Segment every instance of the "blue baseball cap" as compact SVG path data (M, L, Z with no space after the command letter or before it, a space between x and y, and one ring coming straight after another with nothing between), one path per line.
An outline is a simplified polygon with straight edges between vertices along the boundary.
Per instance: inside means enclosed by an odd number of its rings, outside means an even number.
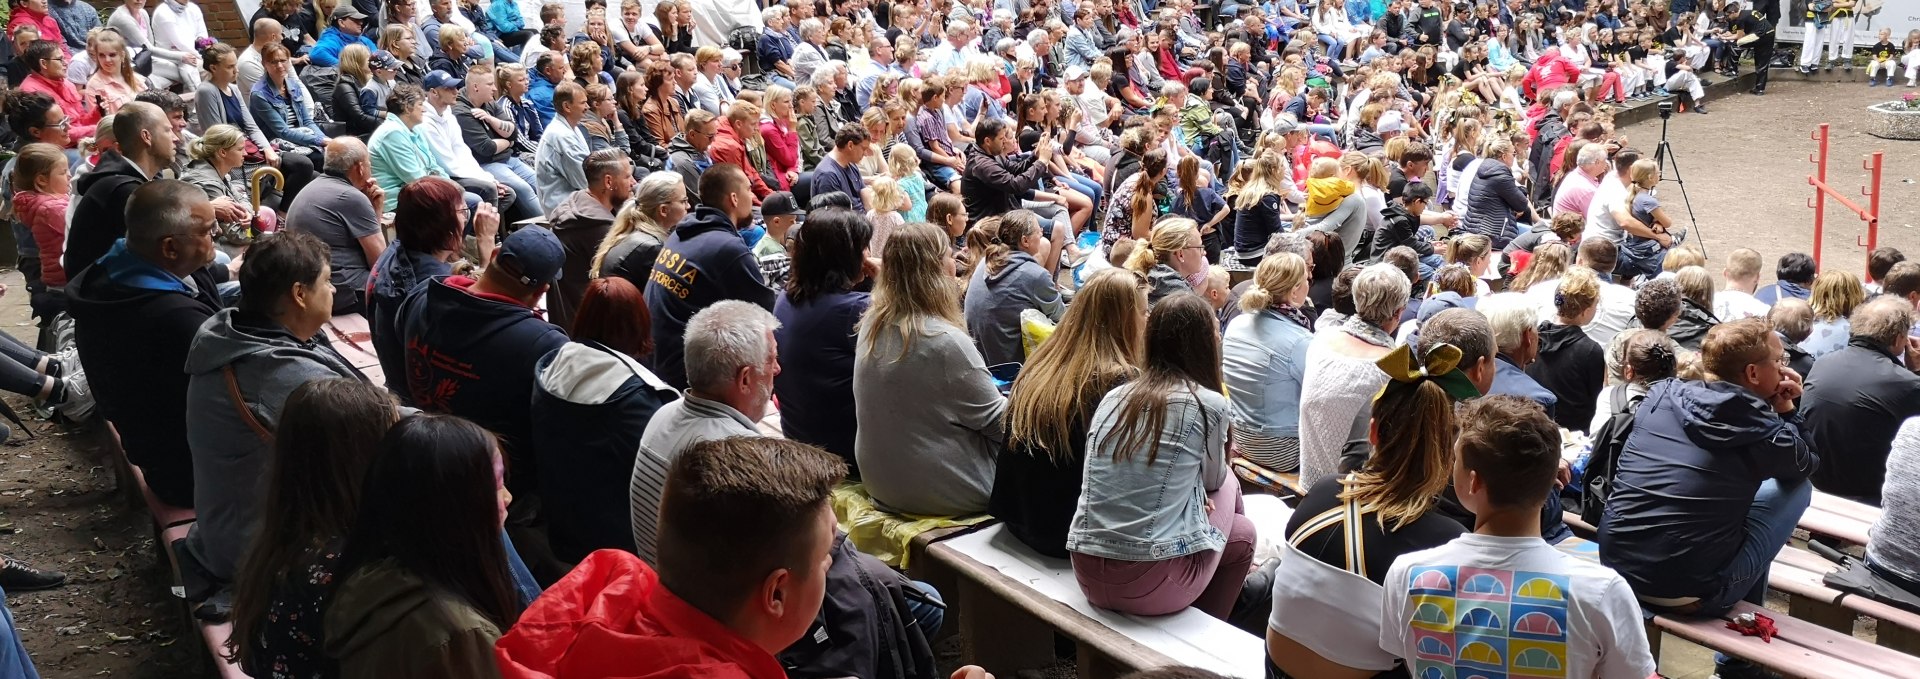
M452 88L458 89L465 83L462 79L455 77L443 70L433 70L426 74L422 85L423 89Z
M530 226L521 229L508 236L501 245L493 265L517 279L521 284L532 287L553 283L561 278L565 257L563 246L555 234L546 227Z

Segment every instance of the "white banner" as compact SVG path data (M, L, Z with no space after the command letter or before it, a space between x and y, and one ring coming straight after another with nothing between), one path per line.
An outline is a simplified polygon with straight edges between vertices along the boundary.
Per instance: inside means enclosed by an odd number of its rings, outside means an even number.
M1878 33L1883 27L1892 29L1891 42L1897 46L1903 45L1909 31L1920 30L1920 0L1884 0L1884 7L1874 16L1856 17L1854 21L1854 40L1857 50L1876 43ZM1782 7L1782 19L1775 32L1781 41L1792 42L1803 41L1807 23L1806 8L1811 0L1778 0Z

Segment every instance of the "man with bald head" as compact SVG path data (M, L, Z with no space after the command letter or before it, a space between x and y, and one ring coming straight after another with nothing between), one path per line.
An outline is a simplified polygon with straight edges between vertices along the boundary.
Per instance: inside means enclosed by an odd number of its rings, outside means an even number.
M369 150L365 143L354 137L342 136L329 139L324 152L323 172L296 196L288 211L285 228L310 233L328 245L330 253L331 280L335 287L334 314L359 313L364 309L366 285L371 267L385 250L386 240L382 230L379 206L384 206L385 194L374 178Z
M282 42L284 35L284 27L280 22L270 17L262 16L252 23L252 41L240 54L237 59L238 76L237 81L242 99L250 98L252 87L265 76L261 53L266 46Z
M112 129L120 151L104 151L95 169L79 178L73 187L77 197L62 263L70 277L77 275L108 251L127 231L127 202L137 188L171 166L176 140L169 115L157 106L137 101L126 104L116 112Z
M188 378L182 367L197 329L220 308L216 289L225 269L211 266L214 255L215 208L199 188L175 179L156 179L131 186L122 212L139 218L124 221L127 229L98 261L75 276L66 287L77 350L102 414L115 426L130 463L140 468L147 484L163 503L190 509L194 498L191 456L186 437L185 401Z

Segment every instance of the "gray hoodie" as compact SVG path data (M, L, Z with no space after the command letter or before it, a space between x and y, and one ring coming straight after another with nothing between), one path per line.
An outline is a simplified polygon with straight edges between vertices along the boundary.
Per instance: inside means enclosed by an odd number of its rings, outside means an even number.
M273 320L255 317L234 309L223 309L202 324L189 350L185 367L189 380L186 400L187 436L193 459L196 519L187 538L187 551L209 575L230 583L254 532L272 448L270 438L288 394L308 381L338 377L367 379L331 347L323 332L302 343ZM246 410L264 431L258 431L243 416L231 393L237 388Z
M987 366L1024 361L1020 315L1025 309L1037 309L1057 324L1064 313L1065 305L1044 268L1028 253L1015 251L998 272L990 274L986 265L978 267L968 283L964 298L964 316L969 333Z

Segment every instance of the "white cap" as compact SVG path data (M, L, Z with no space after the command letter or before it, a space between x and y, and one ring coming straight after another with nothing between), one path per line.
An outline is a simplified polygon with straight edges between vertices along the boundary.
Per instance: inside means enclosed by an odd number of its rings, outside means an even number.
M1403 114L1398 110L1384 112L1377 122L1375 129L1377 133L1384 135L1395 132L1404 132L1406 128Z
M1074 65L1068 67L1065 72L1064 77L1066 81L1072 81L1081 79L1088 76L1088 71L1084 66Z

